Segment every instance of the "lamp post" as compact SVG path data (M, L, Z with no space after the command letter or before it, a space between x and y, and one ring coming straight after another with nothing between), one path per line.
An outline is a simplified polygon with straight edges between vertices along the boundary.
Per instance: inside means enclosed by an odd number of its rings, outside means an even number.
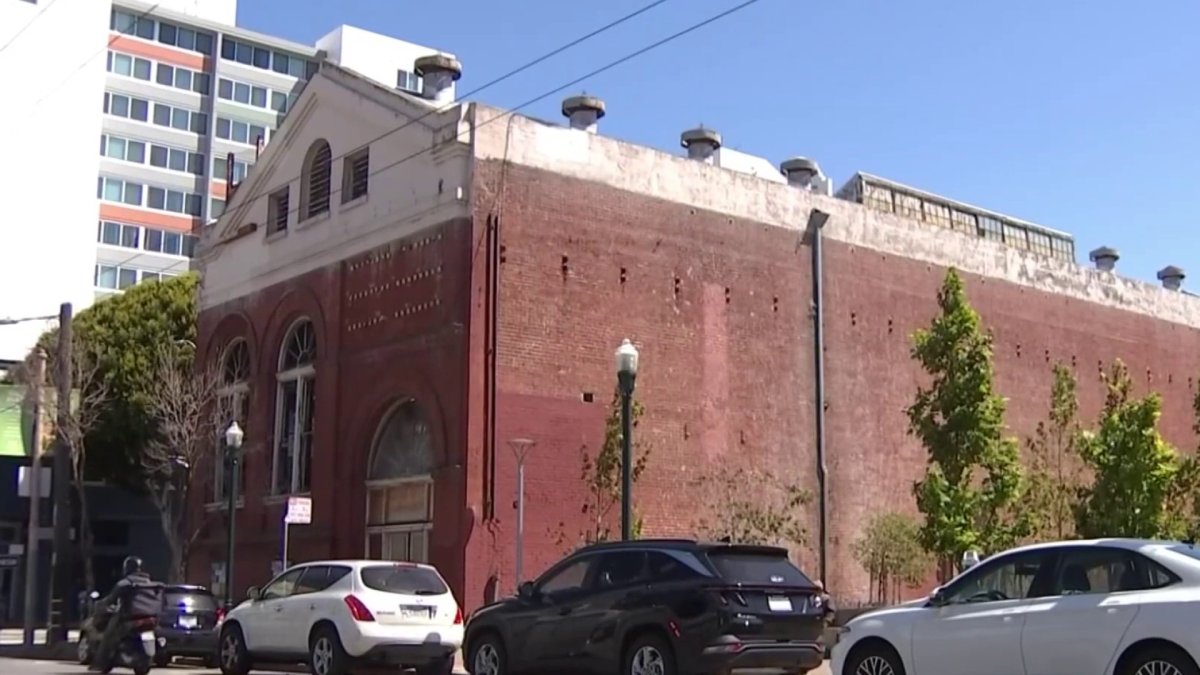
M632 533L632 410L631 406L638 366L639 353L629 339L625 339L615 353L615 359L618 378L618 386L621 398L622 447L621 482L621 508L622 540L629 540L633 538Z
M516 532L515 567L514 573L515 581L518 589L523 579L523 549L524 527L525 479L525 461L529 451L537 444L530 439L518 438L509 441L517 461L517 482L516 507L517 513Z
M236 507L237 503L239 456L244 437L244 433L235 419L225 431L225 478L228 482L227 489L227 543L225 565L225 606L227 611L233 608L233 577L235 540Z

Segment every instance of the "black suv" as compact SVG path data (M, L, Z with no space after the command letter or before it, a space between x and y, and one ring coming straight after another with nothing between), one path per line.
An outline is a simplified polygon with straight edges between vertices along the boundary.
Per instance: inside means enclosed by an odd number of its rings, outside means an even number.
M799 674L819 667L823 659L824 610L820 589L789 561L786 550L777 547L699 543L687 540L642 540L592 545L576 551L533 582L521 583L517 595L477 610L467 622L463 650L471 675L508 675L533 672L639 675L716 674L751 668Z
M214 595L205 587L185 585L169 585L164 589L163 608L156 631L158 639L156 662L159 666L168 665L174 657L194 658L203 659L209 667L217 666L217 627L223 613Z

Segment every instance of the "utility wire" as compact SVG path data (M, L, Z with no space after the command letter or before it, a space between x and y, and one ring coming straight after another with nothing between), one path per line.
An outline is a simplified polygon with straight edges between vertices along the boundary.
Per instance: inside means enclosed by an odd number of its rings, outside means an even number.
M746 0L741 3L630 53L526 101L511 109L475 124L473 128L457 133L452 140L457 140L460 136L509 116L525 108L595 76L614 68L751 6L761 0ZM370 171L368 177L377 175L430 152L442 146L438 144L423 149L384 166ZM259 193L248 198L231 211L236 211L239 216L252 204L265 195L260 190ZM277 184L266 192L270 195L283 186L289 184L301 176L295 176ZM330 199L342 191L340 187L330 190ZM289 209L288 214L298 211L299 205L294 209ZM399 128L403 128L413 122L409 121Z
M0 318L0 326L15 325L28 322L39 321L56 320L59 315L54 315L16 318Z
M2 46L0 46L0 53L2 53L10 46L28 29L41 18L43 14L53 6L57 0L50 0L43 8L36 13L34 17L19 30Z
M669 0L654 0L653 2L596 29L526 63L478 87L457 96L460 101L478 94L560 54L593 38L633 19L667 2ZM358 147L371 145L430 117L451 109L460 103L456 101L440 107L431 108L426 112L359 145ZM260 192L248 198L239 209L243 208L262 197L264 193ZM349 155L351 151L330 157L330 164ZM288 183L300 176L294 176Z

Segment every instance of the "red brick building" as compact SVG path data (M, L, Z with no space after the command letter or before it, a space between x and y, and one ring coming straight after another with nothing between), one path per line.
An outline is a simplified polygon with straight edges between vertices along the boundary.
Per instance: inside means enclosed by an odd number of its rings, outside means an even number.
M1097 371L1120 356L1142 385L1165 395L1164 433L1180 447L1193 448L1191 403L1200 373L1200 301L1189 295L1075 264L1071 239L997 216L993 233L986 212L864 177L839 199L729 167L736 155L690 159L470 103L443 111L330 66L315 77L204 245L200 352L210 360L242 363L229 376L247 431L246 495L238 510L237 587L264 582L279 554L283 502L290 493L312 495L313 524L292 528L291 559L373 556L426 558L441 568L468 609L480 604L493 577L505 593L513 588L515 465L510 439L535 440L527 465L525 571L535 574L562 553L555 535L582 526L581 456L599 447L615 378L611 355L623 337L632 338L643 355L636 396L647 410L637 430L652 454L634 498L650 535L689 535L711 502L690 480L727 462L751 464L808 486L818 497L811 238L804 230L813 208L830 214L824 229L824 329L828 534L822 543L815 504L808 515L812 544L802 557L814 569L822 545L828 558L827 583L839 596L865 599L868 580L849 552L867 517L883 510L912 510L911 483L922 471L925 455L908 435L904 412L922 376L907 354L912 331L929 323L946 266L963 270L972 300L995 332L998 387L1011 399L1008 419L1015 435L1027 436L1047 410L1051 363L1062 360L1077 369L1083 413L1092 417L1103 399ZM193 555L192 573L205 583L223 556L223 531L216 518Z

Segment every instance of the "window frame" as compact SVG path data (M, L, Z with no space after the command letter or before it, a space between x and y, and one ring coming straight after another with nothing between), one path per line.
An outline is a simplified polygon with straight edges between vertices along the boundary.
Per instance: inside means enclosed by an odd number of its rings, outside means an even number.
M307 317L301 317L292 323L280 345L275 377L275 412L269 495L276 497L311 494L311 468L313 437L315 433L316 381L316 365L320 353L315 321ZM285 416L285 387L294 383L296 388L294 413L290 435L292 455L290 459L290 480L286 489L280 489L280 471L286 433L284 428ZM312 334L312 354L307 361L285 369L288 351L295 336L306 323ZM308 453L306 460L309 471L309 485L301 485L301 455ZM306 434L310 437L306 447L302 441Z
M1144 592L1168 587L1181 581L1180 577L1170 569L1138 551L1120 547L1101 545L1067 545L1059 549L1053 581L1054 585L1055 597L1064 597L1106 595ZM1066 594L1063 590L1062 577L1071 555L1080 553L1094 555L1098 553L1117 554L1132 562L1136 571L1148 585L1143 588L1123 590L1111 590L1103 592L1077 592ZM1151 574L1155 569L1169 578L1165 584L1149 585L1152 581Z
M1051 579L1051 592L1056 581L1061 551L1059 546L1006 552L983 561L941 588L941 592L946 601L945 606L973 606L998 602L1012 602L1055 597L1051 594L1033 594L1033 587L1039 576L1046 573L1045 568L1049 564ZM952 601L955 593L985 575L993 572L1002 566L1012 564L1027 556L1042 556L1041 566L1030 582L1030 593L1023 598L1008 598L1004 600L982 600L974 602Z

